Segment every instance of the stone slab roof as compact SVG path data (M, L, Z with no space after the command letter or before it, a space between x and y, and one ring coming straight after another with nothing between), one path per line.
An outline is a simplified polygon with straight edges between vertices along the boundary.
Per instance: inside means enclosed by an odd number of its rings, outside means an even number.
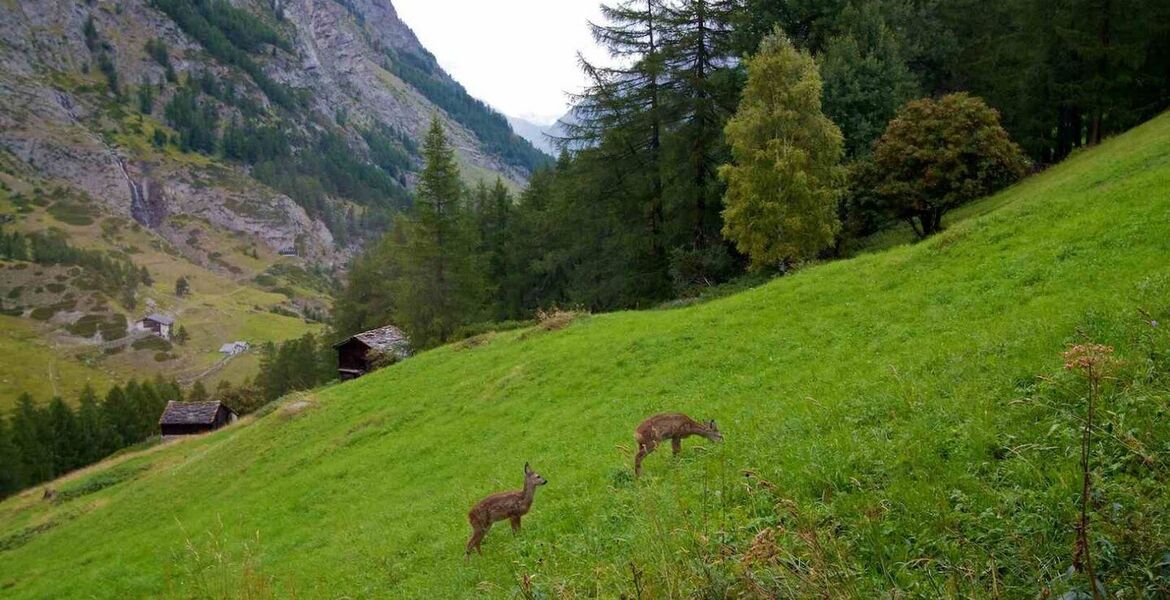
M383 351L398 349L409 346L409 340L403 332L394 326L387 326L361 333L354 336L337 345L337 347L353 339L357 339L372 349Z
M217 401L203 402L180 402L170 401L160 418L159 425L209 425L213 423L221 403Z

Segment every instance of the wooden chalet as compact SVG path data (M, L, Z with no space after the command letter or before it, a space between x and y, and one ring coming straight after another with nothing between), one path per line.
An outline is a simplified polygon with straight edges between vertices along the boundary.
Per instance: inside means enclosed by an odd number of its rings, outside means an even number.
M202 402L180 402L170 401L159 420L160 432L164 441L178 437L201 434L216 430L235 421L238 417L230 408L218 401Z
M170 339L175 320L171 317L155 313L147 316L137 322L136 325L137 329L151 332L156 335L165 339Z
M393 360L400 360L410 356L411 352L409 340L403 332L394 326L386 326L381 328L361 333L337 344L334 347L338 355L339 376L342 381L357 378L373 370L378 359L382 357L389 357Z

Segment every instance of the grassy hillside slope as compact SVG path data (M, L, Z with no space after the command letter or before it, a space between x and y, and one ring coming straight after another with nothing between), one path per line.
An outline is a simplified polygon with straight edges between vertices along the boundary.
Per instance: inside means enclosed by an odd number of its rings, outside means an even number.
M878 590L901 590L897 597L1035 597L1048 586L1059 594L1071 558L1077 490L1075 408L1081 384L1061 369L1060 351L1083 338L1116 345L1127 361L1125 384L1109 400L1098 503L1098 569L1109 585L1153 597L1166 575L1158 560L1170 547L1168 396L1169 339L1135 310L1170 319L1170 116L1165 116L990 199L998 207L923 243L811 268L739 295L687 308L583 317L562 330L510 332L432 351L359 381L288 399L268 414L216 434L122 459L56 483L67 499L47 504L36 489L0 504L0 589L10 598L212 597L221 588L229 595L370 598L541 597L877 597ZM502 523L485 540L484 555L463 563L467 510L481 495L520 485L525 460L548 479L516 539ZM642 417L666 409L719 420L727 441L719 446L688 441L679 460L662 450L649 457L640 483L631 478L632 430Z
M49 199L57 192L34 192L43 186L0 175L0 224L5 230L27 234L60 231L73 247L129 259L138 267L148 268L154 285L137 289L137 306L130 310L118 299L81 287L80 268L0 260L0 345L0 413L9 410L23 391L32 394L37 402L46 403L56 394L72 403L87 383L102 395L112 383L162 374L189 383L201 378L210 389L224 377L236 383L255 374L260 359L256 351L227 360L217 351L223 344L241 339L257 346L266 342L280 342L323 329L295 315L305 307L327 307L328 292L313 286L308 264L297 258L282 257L246 235L224 231L202 220L184 216L173 217L167 225L185 233L187 247L178 248L132 221L101 212L91 200L70 204ZM186 344L132 345L143 336L123 327L115 339L95 339L92 332L75 336L69 327L85 316L121 315L129 325L153 311L174 316L191 337ZM181 298L175 295L175 281L182 276L189 281L190 292ZM38 319L31 314L38 309L49 311ZM12 189L18 190L22 201L15 200Z

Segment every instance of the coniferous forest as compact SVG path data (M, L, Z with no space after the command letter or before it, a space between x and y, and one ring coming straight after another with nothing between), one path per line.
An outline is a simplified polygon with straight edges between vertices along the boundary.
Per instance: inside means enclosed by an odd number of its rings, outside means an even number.
M627 0L606 5L592 35L613 55L606 64L580 63L592 84L576 97L557 162L536 172L518 198L501 185L464 189L443 161L438 132L427 139L427 173L412 208L351 266L348 287L336 300L334 328L340 336L388 322L400 323L424 346L440 343L478 323L530 318L538 308L563 307L600 311L651 306L671 299L691 296L751 273L780 274L807 262L847 256L869 236L893 226L908 226L920 237L943 229L945 213L1152 117L1170 104L1170 5L1152 0L1071 1L859 0ZM760 192L797 180L804 182L763 200ZM961 153L929 152L941 139ZM456 269L450 277L434 274L446 264ZM922 173L950 174L928 182Z

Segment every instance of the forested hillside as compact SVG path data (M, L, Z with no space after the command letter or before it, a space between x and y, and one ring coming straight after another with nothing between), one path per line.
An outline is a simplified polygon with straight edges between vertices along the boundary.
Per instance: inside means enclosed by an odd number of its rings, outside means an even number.
M1166 595L1168 407L1170 244L1163 225L1170 216L1170 118L1163 116L969 208L945 233L921 243L807 269L730 298L682 308L563 318L524 331L490 334L425 353L355 382L288 397L255 419L208 436L129 456L55 482L59 500L47 502L38 488L0 503L0 583L9 597L524 597L930 597L1025 598L1085 594L1085 577L1073 571L1080 482L1079 453L1088 382L1062 356L1072 343L1112 345L1093 449L1092 560L1108 597L1154 598ZM486 537L482 555L463 559L468 507L491 491L519 488L526 460L551 482L540 490L517 538L500 525ZM687 440L678 459L663 449L647 458L641 480L632 478L633 429L647 414L677 409L720 423L724 444Z
M452 285L457 304L430 295L437 317L412 315L395 290L434 286L427 276L403 267L411 242L407 229L399 227L355 262L346 290L338 298L333 328L342 336L393 321L428 346L557 307L604 311L643 307L712 293L725 283L781 274L807 263L846 257L895 241L926 237L945 228L948 212L1152 117L1170 104L1170 4L1145 0L1055 3L1044 0L943 1L627 0L606 4L592 34L612 55L608 61L581 63L591 85L574 97L574 108L559 126L564 153L555 164L534 174L527 188L514 197L504 189L471 189L452 204L463 211L451 220L474 222L478 244L430 249L453 263L471 263L483 277Z

